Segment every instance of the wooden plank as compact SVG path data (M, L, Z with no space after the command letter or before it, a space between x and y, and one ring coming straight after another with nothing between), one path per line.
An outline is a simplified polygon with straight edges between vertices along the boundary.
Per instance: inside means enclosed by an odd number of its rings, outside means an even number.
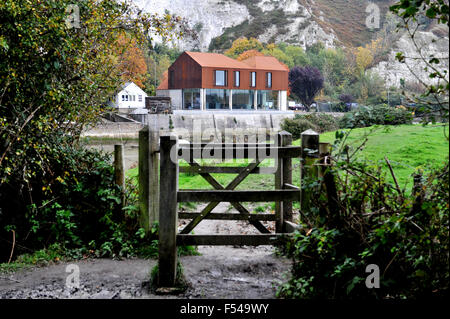
M177 237L177 245L181 246L190 245L230 245L247 246L270 245L274 244L278 240L282 237L289 236L289 234L269 234L247 235L201 235L179 234Z
M247 190L243 191L229 190L178 190L177 201L180 202L207 202L211 201L216 202L260 202L283 201L298 201L300 195L298 190L279 190L257 191Z
M302 229L301 226L289 221L284 220L284 228L286 233L291 233L296 231Z
M160 141L160 151L161 161L160 165L161 175L165 178L161 178L160 193L160 203L159 214L160 218L159 225L159 250L158 287L174 287L176 278L177 254L177 248L176 241L178 222L178 216L177 211L178 205L176 200L178 187L178 161L173 162L170 155L172 149L177 146L177 138L169 136L161 136Z
M188 149L199 148L203 149L207 147L210 148L240 148L255 147L257 148L270 146L274 146L274 144L268 143L192 143L188 144L180 144L180 148L183 149Z
M227 174L239 174L244 170L248 167L231 167L209 166L201 166L197 167L187 166L179 166L180 173L198 173L196 174L205 173L210 174L214 173ZM274 174L276 167L258 167L249 173L252 174Z
M211 213L206 216L202 219L219 220L245 220L268 221L275 221L275 214L268 213L264 213L252 214L246 215L238 213ZM201 212L178 212L178 219L192 219L198 216Z
M288 146L284 147L251 148L228 148L222 149L222 148L206 150L199 148L181 148L178 152L179 159L183 159L190 163L194 159L218 159L222 160L229 159L258 159L262 160L272 158L286 158L300 157L302 152L301 147L295 146Z

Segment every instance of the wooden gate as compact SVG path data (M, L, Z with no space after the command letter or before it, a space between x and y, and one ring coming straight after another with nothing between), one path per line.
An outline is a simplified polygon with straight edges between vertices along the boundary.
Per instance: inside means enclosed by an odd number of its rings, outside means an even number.
M179 144L177 136L160 136L160 159L159 212L159 264L158 287L174 287L176 278L177 258L177 246L190 245L264 245L273 244L278 238L294 231L298 226L292 222L292 201L301 201L302 196L307 203L307 195L300 188L292 184L292 158L301 158L301 176L315 170L307 170L319 156L319 135L312 131L302 133L302 146L293 146L291 133L283 132L278 133L274 144L263 143L225 144ZM198 224L205 219L232 220L246 220L261 233L256 235L195 235L191 233ZM275 174L275 190L235 190L250 174ZM179 190L178 185L179 172L200 174L214 189L212 190ZM209 158L222 159L249 159L253 161L245 167L230 167L202 166L197 162L203 158L206 150ZM240 202L276 202L275 214L251 214ZM209 202L201 212L194 213L178 212L179 202ZM238 174L228 185L222 186L211 174L213 173ZM211 213L220 202L229 202L239 213ZM275 167L258 167L265 158L274 158ZM260 221L275 221L275 233L271 233ZM192 220L178 233L178 218ZM190 165L179 167L178 161L183 158Z

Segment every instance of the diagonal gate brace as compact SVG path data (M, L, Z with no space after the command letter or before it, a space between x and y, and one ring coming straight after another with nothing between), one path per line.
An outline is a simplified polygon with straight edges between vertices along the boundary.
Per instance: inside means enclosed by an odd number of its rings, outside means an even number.
M208 173L200 173L201 176L217 190L232 190L236 188L261 162L260 160L257 160L248 166L232 181L228 184L225 188L219 183ZM179 234L187 234L191 232L205 217L209 215L212 211L220 202L210 202L202 211L199 215L194 218ZM230 202L233 207L238 210L240 214L245 215L249 217L248 222L254 226L262 233L271 233L260 221L251 219L251 214L243 205L238 202ZM201 167L197 162L194 161L189 163L192 166L197 167Z

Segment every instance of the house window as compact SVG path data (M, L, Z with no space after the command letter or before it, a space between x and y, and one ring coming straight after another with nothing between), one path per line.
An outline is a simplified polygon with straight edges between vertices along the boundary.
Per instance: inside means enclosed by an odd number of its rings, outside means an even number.
M127 95L125 95L125 101L129 101L129 96Z
M142 95L138 95L138 101L141 102L142 102Z
M234 85L235 87L239 87L240 85L240 73L239 71L235 71L234 74Z
M229 90L225 89L206 89L206 109L229 109Z
M218 86L226 86L227 80L227 72L223 70L215 70L215 85Z
M251 72L250 82L250 86L252 87L256 87L256 72Z
M125 95L122 95L122 101L125 101Z
M233 90L232 101L233 106L233 110L238 109L253 109L254 107L255 91L253 90Z
M200 100L201 96L200 93L200 89L183 89L183 109L189 109L187 110L195 109L199 110L201 105L201 101Z
M272 74L273 73L269 72L267 74L266 72L267 81L266 86L267 88L271 88L272 86Z
M257 107L258 109L267 110L277 110L278 108L278 98L279 94L278 91L268 90L259 90L257 94Z

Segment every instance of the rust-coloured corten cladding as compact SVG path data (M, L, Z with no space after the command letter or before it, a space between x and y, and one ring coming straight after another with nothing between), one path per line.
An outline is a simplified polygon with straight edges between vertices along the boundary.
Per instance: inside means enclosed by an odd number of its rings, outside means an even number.
M238 61L220 54L210 53L184 52L174 63L169 69L169 78L168 89L199 88L210 88L237 89L246 90L250 89L255 90L269 90L288 91L288 68L272 57L263 57L251 58L245 61ZM227 71L227 85L223 86L216 86L214 75L216 70L223 70ZM236 87L234 81L234 71L240 71L240 86ZM256 86L251 88L250 77L251 72L256 72ZM267 87L267 72L272 73L272 87Z
M202 84L202 67L188 55L184 52L169 68L168 73L168 77L169 81L168 83L169 89L196 88L200 88Z

